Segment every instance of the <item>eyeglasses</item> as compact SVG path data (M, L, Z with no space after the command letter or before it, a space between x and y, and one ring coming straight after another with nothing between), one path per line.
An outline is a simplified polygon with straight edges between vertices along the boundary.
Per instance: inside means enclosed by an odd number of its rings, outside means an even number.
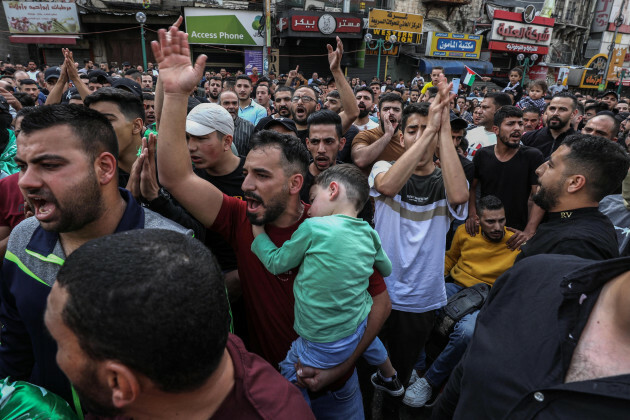
M307 96L299 96L295 95L297 96L293 96L291 100L293 103L297 103L298 101L302 100L302 102L306 104L311 102L315 101L315 99L311 97Z

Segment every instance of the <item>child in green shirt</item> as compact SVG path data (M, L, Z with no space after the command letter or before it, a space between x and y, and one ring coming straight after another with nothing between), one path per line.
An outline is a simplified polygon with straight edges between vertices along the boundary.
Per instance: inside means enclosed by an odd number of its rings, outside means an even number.
M254 240L250 248L272 274L279 274L299 265L299 270L294 283L295 309L294 329L300 336L292 345L285 360L280 363L281 373L292 382L296 381L295 363L299 361L304 365L325 369L337 366L351 356L362 337L367 325L367 318L373 302L367 290L370 276L375 266L384 277L391 273L391 262L383 250L377 232L366 222L356 217L369 198L369 187L366 177L356 166L348 164L338 164L321 173L314 181L310 194L312 204L308 212L310 218L306 219L282 247L277 248L265 233L264 226L252 225ZM377 337L362 355L370 364L379 366L379 371L371 377L374 386L394 396L402 395L404 389L397 377L382 343Z

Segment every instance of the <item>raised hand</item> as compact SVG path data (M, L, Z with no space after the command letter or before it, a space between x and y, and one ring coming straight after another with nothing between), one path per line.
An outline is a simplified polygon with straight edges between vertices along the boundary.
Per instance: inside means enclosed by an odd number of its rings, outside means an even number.
M189 95L190 92L197 87L202 76L207 56L201 55L196 59L195 66L191 65L189 45L187 39L188 35L180 30L175 26L171 26L168 32L161 28L158 32L159 41L153 41L151 44L152 49L160 70L160 76L165 94L176 94Z
M336 38L337 45L335 51L330 44L327 44L328 55L328 59L330 67L331 72L338 70L340 71L341 69L340 63L343 55L343 45L339 37Z
M155 156L156 144L156 136L153 134L149 134L149 139L145 138L142 139L142 153L145 157L142 162L142 167L140 175L140 191L143 198L150 202L157 198L159 193L159 186L157 178L157 173Z
M293 79L298 77L298 74L299 66L298 64L294 70L290 70L288 76L289 79Z

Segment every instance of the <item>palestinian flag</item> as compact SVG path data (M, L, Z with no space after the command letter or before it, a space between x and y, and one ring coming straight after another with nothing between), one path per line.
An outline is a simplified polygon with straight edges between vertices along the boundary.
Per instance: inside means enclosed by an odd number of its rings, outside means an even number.
M462 78L462 83L468 86L472 86L475 80L476 73L471 69L467 66L465 66L465 72Z

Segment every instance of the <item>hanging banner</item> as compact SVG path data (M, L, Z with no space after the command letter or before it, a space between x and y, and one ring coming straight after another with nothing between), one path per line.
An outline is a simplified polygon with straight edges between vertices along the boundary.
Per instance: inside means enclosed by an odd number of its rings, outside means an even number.
M621 70L622 70L627 48L615 48L609 67L609 71L607 77L607 81L618 81L618 76Z
M245 74L251 77L252 73L252 68L256 67L258 71L258 75L262 73L263 65L263 53L262 49L258 48L244 48L244 54Z
M18 1L3 1L3 5L10 34L31 34L35 35L56 34L74 34L80 32L79 27L79 21L76 6L74 2L40 2Z

